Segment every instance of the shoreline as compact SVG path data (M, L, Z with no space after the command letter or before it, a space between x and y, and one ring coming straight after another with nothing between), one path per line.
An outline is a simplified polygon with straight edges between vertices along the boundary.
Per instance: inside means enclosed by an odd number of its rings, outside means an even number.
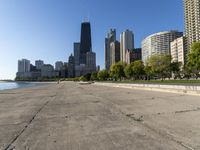
M3 82L2 83L15 83L20 85L17 87L13 87L7 88L5 87L4 89L0 89L0 93L1 91L12 90L22 89L31 88L38 87L47 85L55 83L56 82L24 82L22 81L18 82L20 81L12 82L5 82L7 81ZM20 84L23 84L21 87ZM1 80L0 82L1 83Z

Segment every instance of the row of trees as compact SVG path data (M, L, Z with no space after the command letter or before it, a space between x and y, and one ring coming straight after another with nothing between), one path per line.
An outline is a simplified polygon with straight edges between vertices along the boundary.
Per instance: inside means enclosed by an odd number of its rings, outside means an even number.
M120 80L124 79L139 80L161 79L163 80L166 78L170 79L173 75L174 78L178 78L180 79L185 78L189 79L191 77L199 78L200 76L200 42L195 42L192 46L191 52L188 54L187 59L187 63L183 66L181 63L177 62L171 62L171 56L169 55L154 55L152 56L147 60L145 65L141 60L133 62L130 64L124 64L121 62L115 63L117 64L112 65L109 71L105 70L99 71L98 73L96 72L87 75L80 78L80 80L101 80L99 81L108 80Z

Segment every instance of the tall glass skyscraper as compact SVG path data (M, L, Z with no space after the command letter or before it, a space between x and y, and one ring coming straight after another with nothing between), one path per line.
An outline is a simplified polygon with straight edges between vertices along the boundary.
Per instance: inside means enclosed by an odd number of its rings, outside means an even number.
M105 66L106 70L109 70L111 65L111 51L110 47L111 43L116 41L116 29L110 29L110 32L108 33L106 38L105 39Z
M86 54L87 52L91 52L92 50L91 34L91 27L90 22L83 22L81 26L81 33L80 48L80 64L86 64Z
M127 63L126 60L126 54L128 50L130 50L134 49L134 36L132 31L129 31L127 28L127 30L121 33L120 36L120 55L121 59L120 57L121 62L126 63Z

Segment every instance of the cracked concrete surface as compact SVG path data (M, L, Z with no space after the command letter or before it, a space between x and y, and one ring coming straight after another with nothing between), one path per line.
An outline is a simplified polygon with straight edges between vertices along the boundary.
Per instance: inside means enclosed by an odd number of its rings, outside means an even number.
M200 122L199 118L200 112L200 97L166 93L107 87L95 85L82 85L72 82L63 82L60 84L52 84L44 86L24 89L1 91L0 94L0 150L57 150L63 149L70 150L161 150L185 150L200 149Z

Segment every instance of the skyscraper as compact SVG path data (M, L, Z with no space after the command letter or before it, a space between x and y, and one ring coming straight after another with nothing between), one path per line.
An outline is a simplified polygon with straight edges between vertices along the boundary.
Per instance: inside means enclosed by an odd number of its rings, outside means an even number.
M116 63L120 61L120 43L117 41L115 41L111 43L110 46L110 64L111 66Z
M171 42L171 52L172 62L180 62L183 66L185 63L187 58L186 56L187 52L186 49L187 51L186 45L187 47L186 39L185 37L181 37L179 38L178 38Z
M120 34L120 58L121 56L120 60L124 63L126 63L126 54L127 50L135 49L134 48L134 36L132 31L127 30L123 32Z
M59 75L59 73L54 71L54 67L50 64L46 64L42 66L41 69L41 76L44 77L50 77L50 78L54 77L58 77Z
M75 69L74 60L74 56L72 54L69 56L68 63L68 77L71 78L75 77Z
M86 54L87 52L91 52L92 50L91 34L91 27L90 22L83 22L81 26L81 33L80 48L80 64L86 64Z
M81 39L80 43L74 43L74 55L73 62L74 60L74 65L72 65L72 56L70 57L68 67L68 76L71 77L74 75L75 77L79 77L87 74L96 71L96 53L94 52L92 52L92 46L91 31L91 27L90 22L83 22L81 26ZM71 71L74 69L74 72Z
M44 61L40 60L36 60L35 63L36 69L42 69L40 68L44 65Z
M26 59L21 59L23 60L18 60L18 72L22 73L29 72L30 72L30 61Z
M140 60L142 59L141 50L141 48L134 48L136 49L128 50L126 53L126 63L129 64L135 61Z
M111 53L110 44L115 41L116 41L116 29L110 29L110 32L108 33L106 38L105 39L105 66L106 70L109 70L111 65L110 59L111 61L110 57L111 59Z
M74 52L75 66L81 65L80 64L80 43L74 43Z
M61 69L62 69L64 65L62 61L57 61L55 64L55 70L57 71L61 71Z
M86 64L90 72L95 72L96 70L96 53L92 52L87 52L86 57L87 63Z
M200 41L200 0L184 0L184 9L185 13L184 11L185 21L185 29L187 40L188 48L190 49L193 42L198 41Z

